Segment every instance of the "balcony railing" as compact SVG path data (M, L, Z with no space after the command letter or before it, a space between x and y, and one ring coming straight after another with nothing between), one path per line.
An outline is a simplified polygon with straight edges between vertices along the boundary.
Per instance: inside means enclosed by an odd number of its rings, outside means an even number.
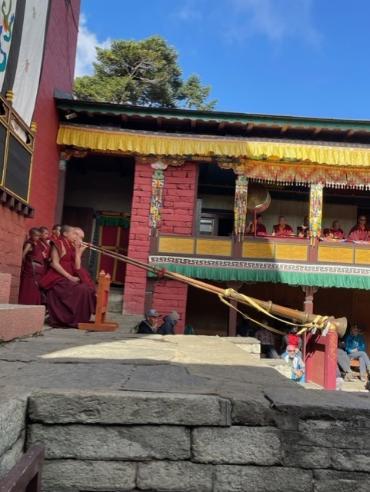
M152 254L162 255L232 259L258 261L285 262L320 264L336 264L370 266L370 243L339 242L329 241L318 241L312 246L308 239L293 238L259 237L247 236L240 242L228 237L194 236L184 236L165 234L161 234L153 246Z

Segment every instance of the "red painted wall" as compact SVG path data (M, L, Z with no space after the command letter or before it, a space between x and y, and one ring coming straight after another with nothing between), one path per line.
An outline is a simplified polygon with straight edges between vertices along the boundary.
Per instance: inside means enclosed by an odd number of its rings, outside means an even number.
M16 303L18 298L19 280L21 263L22 249L23 243L25 239L25 228L27 223L27 219L6 207L1 205L0 206L0 272L11 274L10 303Z
M165 179L162 215L162 221L160 229L161 233L173 233L178 235L191 236L193 232L193 220L197 191L197 181L198 171L196 163L188 163L180 167L169 167L165 172ZM186 322L186 309L188 289L188 285L172 280L160 280L155 283L154 288L152 305L162 316L174 310L178 312L180 316L180 320L176 326L177 333L182 333Z
M56 138L58 127L58 118L54 101L54 90L58 88L70 92L72 88L77 38L77 30L67 3L61 0L51 0L50 5L50 12L48 28L46 35L44 58L34 116L34 120L37 124L37 134L33 164L31 184L30 203L35 209L35 218L27 219L4 206L0 206L0 272L12 274L10 302L17 303L22 246L25 239L26 231L34 225L44 225L51 226L54 222L54 217L58 185L58 170L59 154L56 142ZM76 22L79 18L80 0L70 0Z
M142 163L137 159L135 165L134 189L132 202L128 257L147 262L150 248L149 223L149 215L151 195L151 186L153 169L146 163ZM129 314L143 314L144 310L146 286L147 286L147 275L146 271L139 268L128 265L126 272L123 303L123 312Z
M35 216L31 221L27 221L27 227L45 225L50 227L54 224L58 185L59 151L56 144L56 140L59 122L54 99L54 90L58 89L68 92L72 91L78 30L74 22L78 23L80 8L80 0L70 0L73 11L73 17L67 2L56 0L52 0L50 4L49 22L46 37L44 58L33 121L37 122L37 132L32 174L30 202L35 209Z

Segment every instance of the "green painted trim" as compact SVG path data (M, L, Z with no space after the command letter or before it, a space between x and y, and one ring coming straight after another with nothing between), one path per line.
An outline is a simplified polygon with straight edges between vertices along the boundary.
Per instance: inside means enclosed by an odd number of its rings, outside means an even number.
M303 117L279 115L268 115L213 111L205 111L165 108L156 108L136 106L130 106L103 102L91 101L86 101L56 98L57 107L62 110L102 114L136 116L157 118L161 117L188 120L194 120L223 122L259 125L265 125L281 127L287 126L292 127L319 128L335 129L345 131L349 130L370 131L370 120L356 120Z
M286 272L268 271L245 269L231 268L214 268L201 266L170 264L155 264L156 267L165 269L172 272L180 273L187 276L202 279L218 281L241 281L260 282L281 283L291 285L303 285L332 288L348 288L370 290L370 277L347 275L343 275L308 273Z

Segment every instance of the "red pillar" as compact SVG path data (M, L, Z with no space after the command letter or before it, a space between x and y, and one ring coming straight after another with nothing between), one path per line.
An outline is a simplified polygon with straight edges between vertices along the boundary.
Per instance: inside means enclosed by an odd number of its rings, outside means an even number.
M306 381L311 381L323 385L326 390L336 390L336 384L337 352L338 337L336 331L330 329L326 336L309 337L309 352L307 355L307 334L304 335L303 354L306 365ZM311 286L303 286L302 288L305 294L304 307L304 311L310 314L314 313L313 304L313 298L318 289Z
M165 177L163 196L163 205L161 213L162 221L161 219L160 233L188 236L192 236L193 232L194 215L197 191L197 165L194 163L188 163L179 167L170 166L164 171ZM153 297L153 307L158 310L161 315L165 315L174 310L178 312L180 316L180 320L177 324L176 329L177 333L182 333L186 322L186 313L188 286L180 282L172 280L161 280L155 282Z
M149 216L151 193L152 174L153 170L149 164L140 162L139 157L135 164L134 189L132 203L130 229L128 255L130 257L147 263L150 249L150 239ZM128 314L144 314L146 286L147 282L147 271L128 264L126 272L123 302L123 313Z
M324 388L328 390L336 390L336 377L337 359L337 355L338 337L336 331L330 329L326 337L325 349L324 372Z

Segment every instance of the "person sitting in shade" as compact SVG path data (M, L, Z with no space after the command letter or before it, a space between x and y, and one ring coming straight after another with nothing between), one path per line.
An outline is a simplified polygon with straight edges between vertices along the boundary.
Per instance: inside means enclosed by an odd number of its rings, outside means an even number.
M360 366L360 376L362 381L367 381L367 373L370 373L370 360L366 352L366 347L364 337L360 335L359 330L355 323L351 328L350 333L345 339L345 348L348 355L350 359L359 360Z
M341 229L340 224L338 220L334 220L331 228L328 228L324 229L324 237L330 239L336 240L340 240L345 238L344 231Z
M369 230L367 224L367 220L365 216L362 215L358 217L357 225L353 226L349 233L348 238L348 240L357 241L369 241L370 237L369 234Z
M303 361L300 355L297 347L293 345L288 345L286 352L282 355L282 359L290 366L291 370L291 380L298 382L304 382L305 366Z
M279 216L279 220L278 224L274 225L272 235L274 236L281 237L285 237L294 235L293 229L290 225L286 223L286 218L283 216Z
M158 313L155 309L150 309L146 312L145 317L145 319L140 322L137 329L137 333L142 334L152 334L156 333L157 328L160 315Z
M309 234L309 220L308 216L305 216L303 222L303 224L297 227L297 236L301 238L307 238Z
M168 315L163 318L163 322L161 326L157 329L157 334L166 335L174 335L175 333L175 327L180 318L179 314L175 311L173 311Z
M265 226L262 222L262 216L263 215L259 214L256 217L256 229L254 221L251 222L248 228L247 234L252 234L258 236L266 236L267 234L267 230ZM256 235L255 232L255 228L256 230Z

